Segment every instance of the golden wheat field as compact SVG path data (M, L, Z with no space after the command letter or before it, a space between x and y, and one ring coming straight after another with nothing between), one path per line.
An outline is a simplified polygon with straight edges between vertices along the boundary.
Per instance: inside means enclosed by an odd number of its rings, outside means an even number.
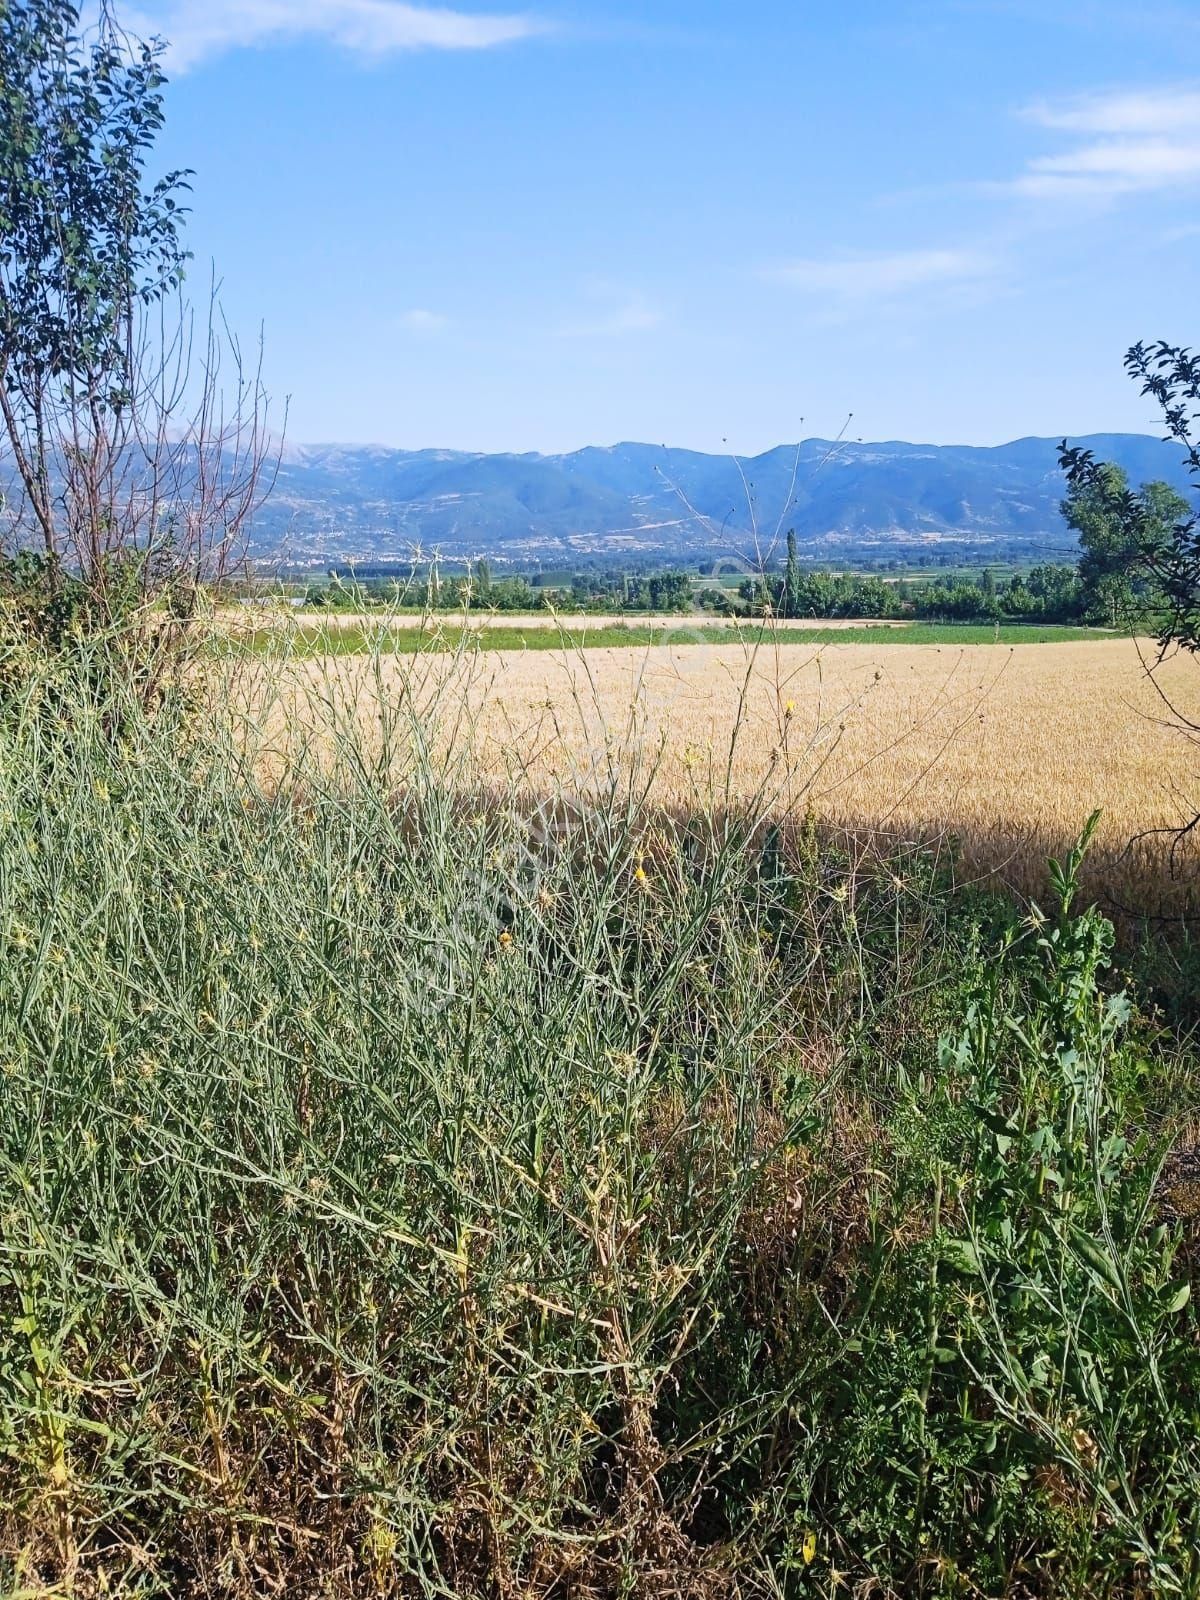
M785 638L752 650L736 645L481 653L453 656L332 657L293 663L290 682L277 689L271 716L308 739L315 716L350 715L367 731L401 705L416 711L459 756L456 771L465 783L506 779L534 789L583 794L619 783L667 808L707 806L756 795L780 813L805 814L864 835L959 839L966 874L999 871L1019 889L1037 889L1047 853L1067 848L1094 808L1103 810L1092 873L1118 898L1176 906L1197 858L1179 860L1184 884L1171 884L1167 838L1147 831L1177 827L1200 797L1200 751L1174 724L1160 689L1182 709L1200 705L1200 670L1188 657L1168 661L1152 681L1130 640L1028 645L804 645Z

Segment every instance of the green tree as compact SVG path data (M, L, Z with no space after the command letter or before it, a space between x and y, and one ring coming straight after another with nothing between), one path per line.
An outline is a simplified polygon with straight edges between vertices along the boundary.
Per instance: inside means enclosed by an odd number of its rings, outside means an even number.
M980 597L980 614L989 618L997 618L1000 613L1000 607L996 579L991 569L985 567L979 577L977 584Z
M1077 567L1062 565L1042 565L1032 569L1025 581L1025 585L1034 603L1032 609L1047 622L1066 622L1078 620L1082 617L1082 593Z
M1157 484L1135 494L1087 450L1068 447L1065 440L1059 453L1072 495L1094 494L1116 538L1127 553L1130 565L1152 589L1156 604L1155 626L1162 658L1173 646L1194 653L1200 650L1200 519L1185 500ZM1126 352L1125 368L1140 383L1142 395L1153 397L1162 409L1168 436L1179 445L1195 491L1200 496L1200 358L1188 348L1161 342L1151 345L1139 343ZM1178 728L1194 745L1200 746L1200 715L1194 705L1174 705L1167 690L1162 696L1174 714ZM1200 808L1192 807L1193 816L1179 827L1171 858L1172 872L1179 866L1179 847L1200 831Z
M801 581L795 530L789 529L787 535L787 552L783 598L783 615L787 618L795 618L801 614Z
M77 612L106 626L155 596L186 607L199 582L225 571L240 529L257 505L262 464L261 387L254 373L246 380L215 316L209 318L207 350L182 305L176 324L163 303L181 289L187 257L181 238L186 171L150 177L152 152L163 125L162 45L138 44L116 28L104 3L92 28L84 30L77 0L0 0L0 437L19 488L0 523L0 565L10 578L21 554L45 605L29 604L30 621L61 614L64 592L82 596ZM235 398L222 410L216 376L223 354ZM194 346L201 361L198 383L188 369L188 353Z
M1072 481L1061 509L1066 522L1078 536L1081 552L1078 568L1085 618L1114 627L1140 627L1162 606L1162 593L1155 579L1156 566L1169 546L1176 523L1188 513L1187 503L1164 482L1153 482L1132 492L1125 471L1112 463L1097 464L1094 475ZM1121 510L1128 504L1136 509L1133 520Z
M1069 447L1064 440L1059 456L1069 482L1068 503L1090 497L1089 502L1104 516L1109 536L1131 568L1151 590L1159 607L1155 628L1163 649L1173 644L1192 651L1200 650L1200 522L1187 501L1162 485L1150 485L1135 494L1121 474L1083 448ZM1179 444L1196 490L1200 494L1200 359L1186 347L1160 343L1134 345L1125 356L1126 371L1141 384L1141 393L1153 397L1162 409L1169 437Z

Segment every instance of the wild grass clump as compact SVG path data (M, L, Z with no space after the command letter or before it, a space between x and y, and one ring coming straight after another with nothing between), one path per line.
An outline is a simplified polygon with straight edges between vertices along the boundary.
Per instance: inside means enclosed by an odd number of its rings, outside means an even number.
M453 1596L1197 1593L1200 1380L1185 1220L1162 1221L1158 1171L1185 1107L1154 1104L1164 1045L1107 986L1108 923L1073 903L1078 858L1061 869L1056 913L1023 921L998 903L958 896L919 850L861 869L801 828L768 827L752 804L653 817L625 771L537 803L519 783L479 798L434 724L454 712L448 681L416 680L381 706L373 735L328 704L329 734L278 756L272 723L219 714L237 701L232 679L200 720L192 702L109 704L34 666L7 690L0 715L0 1563L6 1590L26 1594Z

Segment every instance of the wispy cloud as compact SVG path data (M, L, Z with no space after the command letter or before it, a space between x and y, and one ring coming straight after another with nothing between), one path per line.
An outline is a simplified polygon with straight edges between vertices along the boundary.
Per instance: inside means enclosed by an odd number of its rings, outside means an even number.
M1042 102L1027 108L1024 117L1050 131L1088 136L1068 149L1031 159L1024 171L1002 188L1039 199L1112 198L1125 194L1200 182L1200 89L1192 86L1162 86L1155 88L1117 91L1080 97L1056 103Z
M443 331L450 326L450 319L444 315L426 308L419 307L406 310L397 317L397 325L401 330L418 335L432 335Z
M1200 87L1166 87L1159 89L1124 91L1087 95L1056 103L1043 101L1026 108L1025 117L1046 127L1083 133L1113 135L1142 135L1194 130L1200 126Z
M640 297L633 297L592 318L564 324L558 331L560 337L577 338L607 338L651 332L660 327L664 321L663 312Z
M547 25L530 15L487 13L408 3L403 0L163 0L126 13L123 19L131 32L143 37L158 35L169 41L169 64L177 74L228 50L305 37L322 39L348 50L372 57L422 49L479 50L519 41L547 31Z
M955 249L927 249L875 254L860 254L796 260L763 269L761 276L809 295L845 302L869 299L891 299L930 287L980 283L996 274L995 260L979 251Z

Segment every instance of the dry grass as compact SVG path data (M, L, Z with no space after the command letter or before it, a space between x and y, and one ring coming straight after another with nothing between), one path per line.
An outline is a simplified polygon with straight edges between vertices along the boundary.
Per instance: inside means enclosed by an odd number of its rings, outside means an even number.
M518 777L531 788L585 793L623 771L644 784L647 800L671 808L711 805L768 792L781 813L806 812L860 834L958 838L967 874L999 871L1020 890L1037 892L1046 854L1067 847L1093 809L1103 810L1092 873L1116 901L1164 909L1179 904L1186 887L1171 881L1167 836L1138 837L1178 826L1200 794L1195 750L1175 727L1132 642L1104 642L1005 646L805 645L780 641L751 652L739 645L490 654L486 656L347 658L292 663L289 712L316 691L370 721L379 706L419 691L453 708L454 739L471 744L470 778ZM1196 704L1200 679L1191 660L1174 660L1161 668L1158 683L1183 705ZM1177 864L1185 880L1196 856Z

